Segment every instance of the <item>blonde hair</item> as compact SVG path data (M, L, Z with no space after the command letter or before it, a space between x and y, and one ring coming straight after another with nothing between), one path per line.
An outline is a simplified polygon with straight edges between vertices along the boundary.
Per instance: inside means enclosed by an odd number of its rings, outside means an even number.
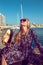
M21 38L21 33L22 35L21 30L21 22L20 24L20 28L19 32L15 35L14 41L18 43L20 42ZM27 26L28 30L30 27L30 23L28 19L26 18L25 18L27 21Z
M15 35L14 40L15 42L19 43L21 38L21 31L19 29L19 32Z

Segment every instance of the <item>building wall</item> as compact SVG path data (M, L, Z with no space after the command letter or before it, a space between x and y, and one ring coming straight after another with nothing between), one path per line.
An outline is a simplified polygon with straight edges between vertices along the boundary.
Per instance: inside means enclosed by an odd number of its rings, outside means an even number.
M4 15L0 13L0 26L5 25L6 25L5 20L5 16Z

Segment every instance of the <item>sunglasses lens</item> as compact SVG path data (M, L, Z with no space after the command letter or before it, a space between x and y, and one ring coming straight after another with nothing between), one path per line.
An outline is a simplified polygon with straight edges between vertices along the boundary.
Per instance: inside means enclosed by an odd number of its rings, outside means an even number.
M26 20L27 19L23 19L24 23Z
M21 19L20 22L23 22L21 21L25 22L27 20L25 19Z

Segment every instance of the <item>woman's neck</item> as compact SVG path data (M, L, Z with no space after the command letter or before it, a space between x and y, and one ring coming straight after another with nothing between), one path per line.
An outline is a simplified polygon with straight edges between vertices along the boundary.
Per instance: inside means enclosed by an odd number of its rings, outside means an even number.
M29 30L27 29L26 29L22 31L22 34L25 35L27 34Z

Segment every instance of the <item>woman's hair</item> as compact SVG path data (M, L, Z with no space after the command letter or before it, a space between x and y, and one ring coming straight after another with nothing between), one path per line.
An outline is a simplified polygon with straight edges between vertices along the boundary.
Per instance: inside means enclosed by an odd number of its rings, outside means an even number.
M18 43L20 42L21 38L21 26L22 28L21 23L20 21L20 28L19 32L15 35L14 41ZM28 19L26 18L25 17L27 24L27 28L30 28L30 23Z
M21 38L21 31L19 29L19 32L15 35L14 40L15 42L19 43Z

